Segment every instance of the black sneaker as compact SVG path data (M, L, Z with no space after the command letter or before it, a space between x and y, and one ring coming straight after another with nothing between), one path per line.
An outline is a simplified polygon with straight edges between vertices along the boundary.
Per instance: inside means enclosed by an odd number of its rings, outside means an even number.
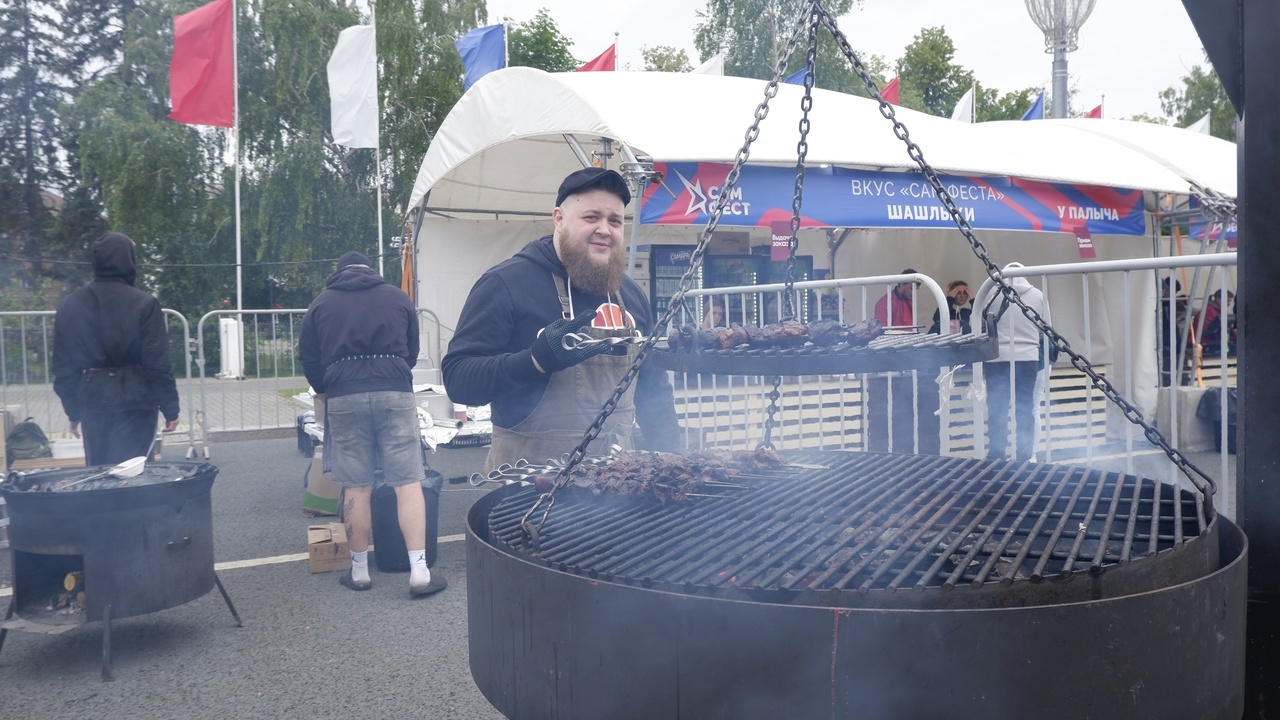
M422 585L410 585L410 593L411 597L422 597L437 593L447 588L447 582L442 573L438 570L432 570L429 583Z
M365 591L370 589L372 585L371 579L356 582L353 578L350 570L343 573L339 578L340 584L354 591Z

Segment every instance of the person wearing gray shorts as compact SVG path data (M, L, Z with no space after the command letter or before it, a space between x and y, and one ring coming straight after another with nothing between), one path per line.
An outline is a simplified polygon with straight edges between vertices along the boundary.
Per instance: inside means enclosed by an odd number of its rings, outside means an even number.
M318 394L325 394L325 460L331 467L335 481L344 488L343 512L352 559L352 569L339 577L342 585L353 590L368 590L372 585L367 558L371 532L371 499L376 471L380 469L385 483L395 489L399 524L410 556L410 596L429 595L447 587L443 575L428 568L425 555L426 515L421 483L425 474L411 375L419 350L417 312L405 293L389 284L370 267L368 258L359 252L348 252L339 259L337 271L326 281L326 289L312 301L301 325L299 355L307 380Z

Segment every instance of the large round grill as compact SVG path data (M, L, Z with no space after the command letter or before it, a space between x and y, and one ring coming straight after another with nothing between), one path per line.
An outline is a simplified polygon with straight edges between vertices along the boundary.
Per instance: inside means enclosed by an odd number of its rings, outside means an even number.
M561 490L533 549L520 523L540 494L533 487L508 488L487 519L491 541L513 553L568 573L632 586L712 597L835 607L1007 607L1093 599L1145 591L1200 577L1218 567L1217 540L1201 541L1215 528L1198 493L1148 479L1075 467L876 453L813 452L786 454L787 465L775 474L735 478L745 488L723 489L685 503L666 504Z

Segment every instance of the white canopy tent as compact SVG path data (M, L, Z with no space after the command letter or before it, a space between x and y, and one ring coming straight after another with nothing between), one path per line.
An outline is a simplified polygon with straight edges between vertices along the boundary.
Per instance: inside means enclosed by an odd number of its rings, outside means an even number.
M604 161L616 169L628 153L662 162L734 162L767 84L759 80L711 75L631 72L546 73L530 68L510 68L487 75L467 92L445 119L422 163L408 207L415 216L417 305L433 310L447 329L454 326L470 287L486 268L516 252L525 242L551 231L549 216L560 179L583 164L573 145L594 151L606 137L615 155ZM898 107L895 112L926 159L940 173L968 176L1012 177L1049 182L1103 186L1185 196L1194 184L1233 198L1236 194L1236 155L1233 143L1176 128L1117 120L1050 120L1030 122L960 123ZM800 250L837 277L888 274L910 265L942 282L961 277L976 285L985 275L958 231L868 229L853 234L837 254L828 255L828 233L803 229ZM806 162L864 170L911 171L917 168L874 100L815 89ZM780 84L748 158L751 165L795 166L802 87ZM1026 265L1079 260L1073 235L985 230L978 235L999 265L1016 260ZM1097 281L1091 330L1094 362L1108 363L1121 324L1104 317L1122 307L1118 282ZM1148 238L1105 236L1092 238L1100 259L1150 257L1156 245L1151 231ZM1154 279L1140 287L1130 287L1134 329L1145 334L1137 347L1154 347ZM700 227L644 225L639 231L639 244L695 243ZM1055 311L1056 326L1075 344L1082 342L1082 318ZM1065 307L1079 307L1083 289L1065 284L1053 294ZM1154 365L1140 372L1135 386L1154 385Z

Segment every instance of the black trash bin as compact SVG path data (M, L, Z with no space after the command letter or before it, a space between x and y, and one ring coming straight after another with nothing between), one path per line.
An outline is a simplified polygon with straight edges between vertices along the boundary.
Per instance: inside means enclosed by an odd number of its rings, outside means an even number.
M373 556L374 563L380 572L408 572L410 568L406 543L399 524L397 499L395 489L380 482L373 490L371 499L372 538L375 549ZM428 469L425 478L421 483L426 510L426 536L425 553L428 566L436 566L438 544L440 495L444 477L439 472Z
M1215 451L1221 452L1222 432L1221 387L1212 387L1207 389L1197 406L1196 417L1212 422L1213 428L1213 433L1215 444ZM1236 400L1237 388L1227 388L1226 415L1228 453L1236 454Z

